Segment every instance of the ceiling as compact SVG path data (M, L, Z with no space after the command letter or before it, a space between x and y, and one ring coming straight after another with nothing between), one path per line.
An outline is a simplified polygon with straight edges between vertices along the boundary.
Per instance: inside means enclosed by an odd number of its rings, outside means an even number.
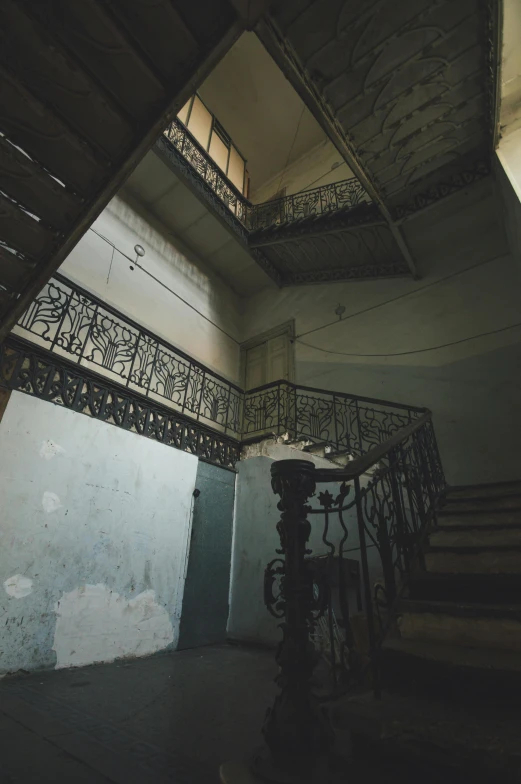
M337 144L379 202L388 208L403 203L465 171L469 161L491 156L495 121L498 2L475 0L350 0L288 0L274 7L271 21L261 23L260 34L269 50Z
M247 167L251 177L251 189L257 189L319 144L327 141L326 135L294 89L253 32L245 32L207 78L198 91L210 110L214 113L247 161Z
M268 285L273 285L270 279L255 262L247 251L211 212L202 200L198 199L152 149L139 164L125 184L124 190L145 207L168 231L176 245L187 253L196 264L208 267L228 284L238 295L246 297Z

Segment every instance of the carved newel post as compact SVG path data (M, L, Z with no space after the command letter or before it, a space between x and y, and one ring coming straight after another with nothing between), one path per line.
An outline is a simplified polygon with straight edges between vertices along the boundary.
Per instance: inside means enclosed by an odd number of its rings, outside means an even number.
M272 464L271 471L273 492L281 497L277 507L282 513L277 528L281 543L280 555L285 559L276 561L283 566L271 572L281 576L280 596L275 600L282 622L283 638L278 648L277 661L281 670L276 682L282 688L266 718L262 731L270 754L257 757L256 765L266 779L283 782L321 779L328 754L333 744L333 735L326 716L312 692L311 679L317 658L310 634L313 622L313 578L305 559L310 551L306 549L311 529L307 516L309 508L306 502L315 492L315 466L311 462L299 460L282 460Z

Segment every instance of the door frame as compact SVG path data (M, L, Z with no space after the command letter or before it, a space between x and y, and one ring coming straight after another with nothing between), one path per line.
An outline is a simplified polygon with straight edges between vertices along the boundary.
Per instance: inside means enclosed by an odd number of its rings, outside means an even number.
M287 335L288 368L288 378L287 380L294 383L295 379L295 350L294 346L295 330L295 319L293 318L271 329L259 334L240 344L240 376L242 387L246 392L246 352L251 349L273 338Z

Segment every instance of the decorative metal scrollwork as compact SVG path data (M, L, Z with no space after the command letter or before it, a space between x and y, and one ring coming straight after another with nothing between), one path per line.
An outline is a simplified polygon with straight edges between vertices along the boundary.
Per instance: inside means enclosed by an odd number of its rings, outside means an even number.
M235 188L209 155L178 118L175 118L164 132L165 137L190 165L197 174L201 178L248 231L255 231L272 226L296 222L308 217L347 210L371 200L356 177L286 196L280 199L254 205Z
M225 468L234 469L240 455L239 442L189 419L126 388L112 384L109 380L43 349L11 336L0 347L0 386L8 387L87 415L193 454Z
M67 356L81 366L99 371L127 387L224 432L236 437L240 435L243 391L155 336L97 298L74 285L60 274L44 287L17 324L17 333L63 356Z
M273 560L266 566L264 577L264 602L269 611L274 617L279 619L284 617L285 611L285 601L283 597L283 582L285 571L285 563L282 559L278 558Z

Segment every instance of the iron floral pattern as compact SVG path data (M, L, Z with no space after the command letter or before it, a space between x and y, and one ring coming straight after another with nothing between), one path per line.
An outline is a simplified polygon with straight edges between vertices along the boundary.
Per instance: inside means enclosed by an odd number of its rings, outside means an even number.
M16 333L33 341L87 368L102 372L114 381L167 406L235 437L239 436L242 411L242 390L147 331L101 301L74 285L61 275L56 275L44 288L32 303L17 325Z
M87 415L198 456L202 459L233 470L240 455L239 442L189 419L181 414L159 405L128 389L111 383L107 379L41 348L37 347L11 335L0 347L0 386L19 391Z

